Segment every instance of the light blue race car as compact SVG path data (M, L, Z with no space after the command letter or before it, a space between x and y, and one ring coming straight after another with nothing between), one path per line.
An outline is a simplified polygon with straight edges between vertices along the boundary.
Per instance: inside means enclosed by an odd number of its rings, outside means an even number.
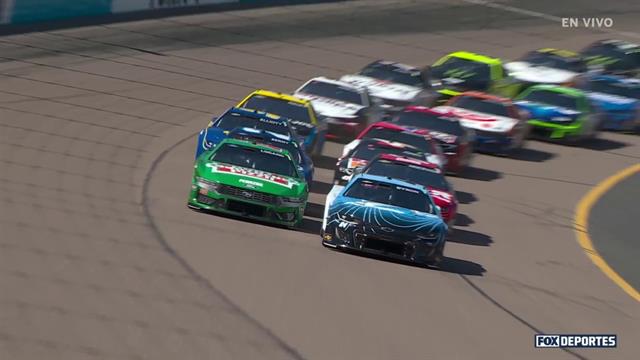
M355 176L327 205L328 209L323 225L322 236L323 245L331 248L349 250L373 254L429 266L436 266L442 261L448 228L427 189L420 185L376 175L363 174Z
M587 96L600 110L603 116L602 129L611 130L634 131L640 131L640 79L630 78L617 75L595 75L579 80L575 86L586 92Z

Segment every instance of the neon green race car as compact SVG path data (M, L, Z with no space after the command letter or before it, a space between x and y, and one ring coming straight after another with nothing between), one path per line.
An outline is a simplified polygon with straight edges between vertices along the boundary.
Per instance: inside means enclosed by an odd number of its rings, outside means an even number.
M520 88L520 84L512 78L508 76L503 67L502 60L484 55L462 51L458 51L446 55L434 63L430 68L430 75L432 84L440 95L438 102L443 102L466 91L479 91L493 94L505 97L514 97L518 92Z
M196 161L188 203L189 208L200 210L210 210L290 227L295 227L302 222L308 196L308 187L303 175L299 173L296 164L286 150L262 144L237 139L226 139L211 150L204 152Z
M563 86L547 85L536 85L527 89L515 99L515 104L530 113L528 123L531 127L531 136L550 140L581 140L595 137L600 126L602 116L591 103L586 94L580 90Z

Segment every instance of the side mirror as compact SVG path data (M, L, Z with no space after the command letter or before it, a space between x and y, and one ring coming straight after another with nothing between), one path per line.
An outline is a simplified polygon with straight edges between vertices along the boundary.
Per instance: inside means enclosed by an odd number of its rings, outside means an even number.
M384 101L381 99L377 97L370 97L372 104L379 107L384 105Z
M353 176L357 175L362 173L364 169L364 167L358 167L354 168L353 172Z

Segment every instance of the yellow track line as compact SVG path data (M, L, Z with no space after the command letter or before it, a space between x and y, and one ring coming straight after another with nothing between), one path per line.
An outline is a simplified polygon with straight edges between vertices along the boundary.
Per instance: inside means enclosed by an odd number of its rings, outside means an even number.
M575 222L574 230L576 234L578 242L592 262L608 277L634 299L640 302L640 293L628 283L614 270L605 261L599 254L593 245L588 233L588 220L591 209L601 196L618 183L637 172L640 172L640 164L636 164L621 171L609 177L592 188L582 199L576 207Z

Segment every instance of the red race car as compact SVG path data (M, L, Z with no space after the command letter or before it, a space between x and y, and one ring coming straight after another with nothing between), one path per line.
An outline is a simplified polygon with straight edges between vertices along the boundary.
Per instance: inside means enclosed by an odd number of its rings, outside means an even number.
M445 168L448 173L455 174L462 172L469 165L473 151L473 132L465 128L453 115L448 112L440 111L420 106L411 106L406 108L392 119L393 123L405 128L422 129L428 129L430 135L438 142L444 153L447 159L447 164Z
M461 125L475 132L474 147L476 151L505 155L509 155L514 151L521 149L530 131L530 127L527 122L529 114L526 110L518 108L510 99L478 92L465 92L447 101L446 106L440 106L434 109L450 113L459 119Z
M383 176L418 184L426 187L435 203L440 209L441 215L443 219L448 225L451 230L455 220L458 202L455 196L455 192L452 187L445 178L444 174L436 164L414 158L390 154L380 154L372 160L363 168L356 170L357 173L362 173Z
M378 139L393 143L405 144L413 147L426 154L427 154L427 160L439 166L444 169L446 165L447 160L437 140L432 137L427 129L422 129L403 126L388 122L378 122L368 126L352 141L343 148L342 156L344 156L357 147L360 142L365 139Z

